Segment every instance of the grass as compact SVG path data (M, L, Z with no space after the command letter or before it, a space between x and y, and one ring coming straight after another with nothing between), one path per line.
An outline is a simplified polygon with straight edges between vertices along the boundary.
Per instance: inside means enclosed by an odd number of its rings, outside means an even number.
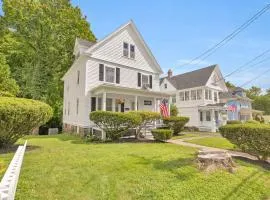
M41 200L54 199L78 199L82 200L91 199L115 199L119 200L140 199L190 199L194 200L201 199L206 199L211 200L218 199L231 200L243 199L247 200L252 199L267 199L270 194L270 172L263 168L243 161L237 161L238 168L236 173L232 174L228 172L220 170L209 174L198 170L194 161L196 149L165 143L118 143L96 144L84 144L77 138L64 135L50 136L28 137L28 144L36 147L26 153L18 185L16 196L16 200L32 200L37 199ZM11 154L5 154L6 158L11 158Z
M181 132L181 135L175 136L172 137L173 140L178 139L182 139L195 137L210 136L216 137L220 137L220 134L219 133L205 132Z
M185 133L180 135L174 136L172 138L173 140L178 139L189 138L194 137L198 137L199 135L195 133Z
M234 150L235 148L235 146L230 142L226 139L221 137L204 137L206 138L202 138L194 139L196 138L186 141L187 142L200 145L212 147L225 149Z

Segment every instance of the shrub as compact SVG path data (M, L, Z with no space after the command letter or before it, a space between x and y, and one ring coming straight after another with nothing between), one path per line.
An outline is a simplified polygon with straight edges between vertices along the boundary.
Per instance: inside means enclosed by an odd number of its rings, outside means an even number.
M28 99L9 97L0 97L0 147L13 144L21 137L25 135L30 133L33 129L47 122L51 118L53 113L52 108L48 105L42 102Z
M169 127L173 130L173 134L176 135L180 133L183 129L185 125L189 120L189 118L187 117L182 117L170 116L172 117L165 118L163 119L163 123Z
M171 138L172 138L173 131L169 129L152 129L151 132L152 134L155 139L156 140L161 141L165 141Z
M247 123L243 124L236 124L226 125L222 127L220 127L220 131L223 137L227 138L229 141L237 146L245 152L249 153L258 157L258 159L268 159L266 158L270 156L270 127L269 125L261 124L254 124Z
M227 121L227 124L242 124L242 122L238 120L231 120Z
M253 124L260 124L260 122L255 120L249 120L247 121L246 122L246 123Z
M140 125L142 121L142 120L139 114L133 113L127 112L129 113L123 113L107 111L95 111L90 113L90 120L92 121L104 131L105 131L107 139L116 140L120 138L129 128L134 128Z
M170 107L170 115L173 116L177 116L178 114L178 110L175 104L171 104Z
M152 123L156 120L160 119L161 117L160 113L156 112L146 111L132 111L128 113L134 113L132 114L138 115L140 116L142 120L140 126L139 124L138 129L136 135L137 138L141 136L141 131L143 128L146 129L147 124Z

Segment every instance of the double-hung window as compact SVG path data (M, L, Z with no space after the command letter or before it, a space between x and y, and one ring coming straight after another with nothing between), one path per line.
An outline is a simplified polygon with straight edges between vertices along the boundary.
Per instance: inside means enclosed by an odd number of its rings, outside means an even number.
M115 81L115 68L109 67L106 66L105 73L105 77L106 75L105 80L107 82L114 83Z
M195 90L191 90L191 100L196 100L197 99L196 96L197 91Z
M147 85L145 84L149 84L149 78L148 80L149 76L147 75L142 74L142 86Z
M211 115L210 111L206 111L206 121L211 121Z
M209 98L209 90L207 89L205 89L205 100L208 100Z
M214 101L217 102L218 100L218 93L216 92L214 92Z
M189 101L190 99L190 91L185 91L185 101Z
M197 92L197 100L201 100L202 98L202 89L198 89Z
M130 44L130 58L135 59L135 46Z
M184 101L185 100L184 93L185 92L180 92L179 95L179 99L180 101Z
M124 42L123 45L123 55L124 57L128 57L129 55L129 47L128 43Z

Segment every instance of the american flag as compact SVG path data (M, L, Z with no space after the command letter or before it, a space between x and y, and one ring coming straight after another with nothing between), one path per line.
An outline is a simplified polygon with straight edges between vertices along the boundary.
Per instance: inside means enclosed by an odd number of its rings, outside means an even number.
M229 105L227 108L229 111L236 112L237 108L236 105L232 104L234 105Z
M160 105L160 110L163 117L169 117L169 112L167 104L167 101L164 99L163 99Z

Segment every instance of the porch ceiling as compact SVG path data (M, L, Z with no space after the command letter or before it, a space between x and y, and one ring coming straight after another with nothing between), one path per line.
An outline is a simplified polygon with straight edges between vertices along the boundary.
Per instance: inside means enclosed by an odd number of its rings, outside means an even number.
M131 88L119 86L104 83L90 90L91 93L95 95L102 94L103 92L110 93L119 94L123 94L135 96L144 96L148 97L165 98L169 98L170 96L169 94L155 91L141 89Z

